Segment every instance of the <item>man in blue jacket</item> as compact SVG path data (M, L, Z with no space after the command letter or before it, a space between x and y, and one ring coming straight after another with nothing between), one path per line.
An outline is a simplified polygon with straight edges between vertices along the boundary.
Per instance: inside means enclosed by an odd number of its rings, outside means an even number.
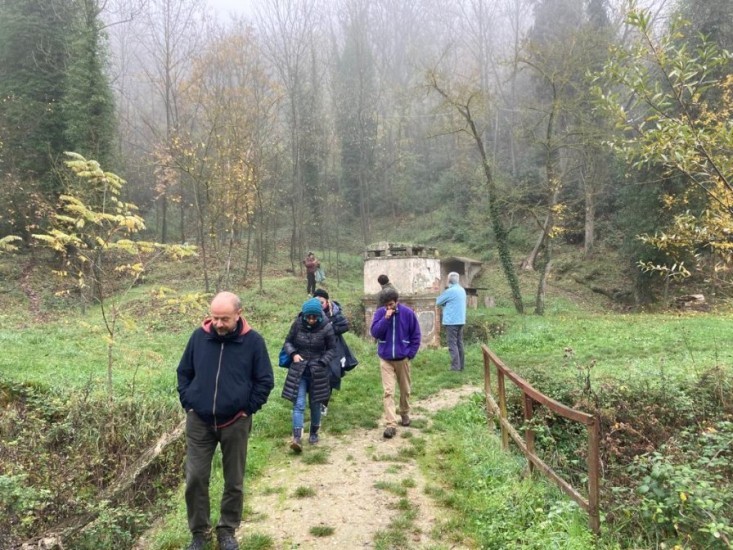
M463 331L466 319L466 291L459 283L459 274L453 271L447 275L448 288L436 298L436 305L443 308L442 317L442 325L445 327L449 352L451 359L451 371L463 371L465 366L463 339Z
M371 326L371 334L378 342L377 351L380 359L381 377L383 388L383 403L386 427L383 436L388 439L395 436L397 422L394 399L395 389L395 379L399 386L400 394L399 410L402 426L410 426L410 413L409 398L411 390L410 362L418 352L421 340L421 332L418 320L414 312L408 307L398 303L398 292L393 288L386 288L379 294L379 301L384 305L375 312Z
M178 390L181 404L186 412L186 501L189 527L193 538L187 550L204 550L208 543L211 529L209 497L209 487L212 459L217 446L221 445L224 486L220 507L220 518L216 529L220 550L238 550L235 532L241 521L243 505L243 489L248 439L252 424L252 416L265 404L274 385L274 377L264 339L252 329L243 317L241 300L234 293L222 292L215 296L210 306L210 315L191 336L177 368Z

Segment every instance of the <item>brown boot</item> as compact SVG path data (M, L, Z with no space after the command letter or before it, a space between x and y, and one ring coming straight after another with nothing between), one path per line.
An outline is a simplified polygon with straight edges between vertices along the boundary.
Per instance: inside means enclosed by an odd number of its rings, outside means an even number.
M293 439L290 445L290 447L294 452L298 453L302 452L302 445L301 441L302 433L302 428L293 428Z

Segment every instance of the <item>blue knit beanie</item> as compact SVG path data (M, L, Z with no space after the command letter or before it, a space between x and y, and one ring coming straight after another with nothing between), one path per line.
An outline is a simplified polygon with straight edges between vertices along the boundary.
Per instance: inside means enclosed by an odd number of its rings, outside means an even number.
M322 305L320 301L316 298L310 298L304 302L302 308L302 312L304 316L310 315L314 315L320 318L323 313Z

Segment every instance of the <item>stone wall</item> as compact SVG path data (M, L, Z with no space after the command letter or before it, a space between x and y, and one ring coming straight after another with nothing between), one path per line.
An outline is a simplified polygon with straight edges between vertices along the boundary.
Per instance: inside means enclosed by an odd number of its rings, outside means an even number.
M425 293L438 293L441 287L441 264L439 258L419 257L386 257L370 258L364 261L364 295L375 295L382 289L376 279L382 274L386 274L400 294L400 298Z

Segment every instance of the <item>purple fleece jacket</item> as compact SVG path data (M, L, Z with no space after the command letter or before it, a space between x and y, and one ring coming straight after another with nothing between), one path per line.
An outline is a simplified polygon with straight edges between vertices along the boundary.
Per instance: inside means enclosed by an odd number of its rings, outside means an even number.
M412 359L418 352L421 340L421 332L418 320L413 310L402 304L398 304L394 313L390 319L385 319L386 307L381 307L375 312L371 326L371 334L378 342L377 352L380 358L390 361L391 360Z

